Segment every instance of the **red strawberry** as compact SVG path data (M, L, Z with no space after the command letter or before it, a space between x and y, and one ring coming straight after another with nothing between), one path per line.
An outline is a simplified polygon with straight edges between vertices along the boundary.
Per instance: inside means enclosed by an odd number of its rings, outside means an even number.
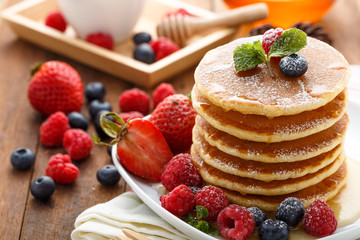
M80 112L83 102L83 85L80 77L76 70L66 63L58 61L49 61L42 64L36 68L28 88L28 97L30 102L34 109L45 115L49 115L60 110L66 114L75 111Z
M149 119L155 126L159 128L174 153L184 152L188 151L192 143L192 129L194 125L195 121L196 113L193 108L190 99L184 95L180 94L174 94L164 99L156 108L152 113Z

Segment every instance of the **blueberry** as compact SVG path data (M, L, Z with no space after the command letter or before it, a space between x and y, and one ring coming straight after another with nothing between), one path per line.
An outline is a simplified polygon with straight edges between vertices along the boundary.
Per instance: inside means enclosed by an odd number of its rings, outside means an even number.
M153 50L149 44L145 43L140 43L142 44L137 45L134 51L134 55L133 53L134 59L135 59L145 63L151 64L151 63L155 62L155 55Z
M85 131L88 129L88 121L81 113L77 112L72 112L68 114L67 117L69 121L71 128L77 128L81 129Z
M258 232L260 240L287 240L289 237L289 228L286 223L280 220L267 219L262 223L260 225L258 229Z
M107 148L107 152L110 157L112 157L112 147L114 146L108 146Z
M105 114L109 112L108 110L102 110L98 112L94 120L94 122L95 130L98 136L102 139L108 138L108 135L106 134L105 133L102 129L100 123L100 118L102 114ZM108 119L112 121L114 121L114 119L110 117L105 117Z
M10 160L13 167L19 170L26 170L30 168L33 164L35 160L35 155L30 149L24 148L19 148L15 150L14 150L11 155Z
M278 207L276 213L276 219L284 221L289 227L293 227L297 225L302 219L305 213L305 209L303 203L298 199L293 197L289 197L282 201Z
M267 219L267 217L264 211L263 212L260 208L256 207L251 207L247 209L252 213L252 214L254 218L256 225L257 228L261 223Z
M103 84L99 82L92 82L87 85L85 89L85 95L89 102L96 99L101 100L104 98L106 92L105 88Z
M118 183L120 179L120 175L118 171L114 165L105 165L104 167L100 168L97 172L97 180L103 185L108 186L112 186Z
M198 191L202 190L201 189L200 187L192 186L188 188L196 195Z
M96 100L91 101L89 105L89 112L92 118L95 118L98 112L102 110L112 111L112 108L109 102L95 99Z
M38 178L33 181L30 188L31 192L35 199L43 201L49 199L55 190L55 183L51 177L45 176L43 176Z
M140 32L136 34L133 37L133 42L137 45L143 43L149 43L151 40L151 35L148 33L144 32Z
M281 59L279 64L279 68L282 73L286 76L288 77L295 78L302 76L306 72L308 68L308 64L306 58L303 56L299 54L294 53Z

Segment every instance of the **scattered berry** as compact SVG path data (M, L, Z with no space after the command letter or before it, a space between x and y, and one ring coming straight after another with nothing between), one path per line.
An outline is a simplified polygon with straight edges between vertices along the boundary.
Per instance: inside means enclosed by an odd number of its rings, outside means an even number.
M246 239L251 236L254 231L255 227L255 222L253 217L251 213L245 207L233 204L231 204L220 212L217 218L217 223L219 231L222 236L227 239L236 240L241 240Z
M145 32L140 32L136 34L132 37L133 41L136 45L138 45L142 43L149 43L151 40L151 35L149 33Z
M275 240L273 239L282 240L287 240L289 237L289 228L286 223L280 220L267 219L259 226L258 231L259 236L260 240Z
M85 131L88 129L88 121L81 113L77 112L72 112L68 114L67 117L69 121L69 124L71 128L77 128L81 129Z
M105 165L105 166L99 169L96 176L98 181L103 185L108 186L112 186L118 183L120 179L120 175L117 169L114 165Z
M71 159L76 160L83 159L87 157L89 155L93 145L91 137L84 131L81 129L70 129L65 132L63 139L63 145L64 147L66 152L70 155Z
M107 110L102 110L100 111L99 111L94 120L94 122L95 130L99 138L103 139L108 138L108 137L104 131L102 129L100 125L100 118L102 114L105 114L110 112ZM110 119L108 120L115 122L113 121L115 120L110 117L106 117L108 119Z
M138 111L144 115L148 115L150 108L150 99L147 93L137 88L133 88L133 89L126 90L120 95L119 100L119 106L122 112Z
M252 214L254 218L256 225L256 227L259 227L260 224L267 219L267 217L266 213L259 208L257 207L251 207L247 209L252 213Z
M173 153L179 153L188 151L192 143L192 131L195 121L196 113L192 106L190 99L184 95L180 94L177 94L166 97L162 102L158 104L156 108L152 113L149 119L155 126L159 128L169 145Z
M266 54L268 54L270 50L272 45L275 41L284 31L282 28L277 28L275 29L271 29L267 31L263 34L262 41L262 46Z
M112 150L113 146L108 146L107 148L107 152L110 157L112 157Z
M99 112L102 110L112 111L112 108L109 102L95 99L96 100L91 101L89 105L89 110L90 116L94 119L98 113Z
M163 15L162 19L164 19L174 15L174 16L179 14L180 15L187 16L191 16L191 15L188 11L183 8L181 8L177 9L177 10L173 12L169 12Z
M135 47L133 55L134 59L149 64L155 62L155 55L154 51L151 46L147 43L141 43Z
M59 11L55 11L47 15L47 16L45 20L45 25L53 28L62 32L63 32L66 30L67 24L61 12Z
M65 114L62 112L57 112L52 114L41 124L40 129L40 140L43 145L49 147L58 146L62 146L63 138L65 132L69 129L70 129L69 121Z
M332 234L336 230L337 226L337 221L335 215L333 211L327 203L323 201L318 199L313 202L306 210L302 223L304 230L309 234L316 237L324 237Z
M124 112L119 114L119 115L124 121L125 122L126 122L131 119L142 118L145 116L141 113L137 111L131 111L129 112Z
M160 196L161 206L173 214L179 217L184 216L194 210L195 205L194 198L194 193L185 185L179 185L174 189L166 195Z
M216 220L218 216L218 215L223 209L229 205L229 202L227 197L221 189L213 186L204 186L195 196L195 202L196 206L201 206L205 207L208 211L210 215L205 219L208 220Z
M46 171L46 175L50 177L56 182L62 184L69 184L75 181L77 178L79 174L79 169L72 163L69 155L57 154L52 156L51 157L45 171Z
M85 88L85 95L88 101L91 102L91 101L96 99L100 100L104 100L103 99L106 93L106 90L104 86L101 82L90 82Z
M33 69L33 73L28 89L28 97L33 108L45 115L49 115L60 110L66 114L75 111L80 112L83 102L83 88L82 81L76 70L66 63L57 61L49 61L37 66Z
M177 94L176 93L172 85L167 83L162 83L153 91L152 96L154 108L163 100L167 97L171 95Z
M293 227L300 223L304 215L305 211L305 209L303 203L298 199L293 197L289 197L287 198L281 202L276 211L276 219L284 221L289 227Z
M49 199L55 190L55 183L53 179L51 177L47 176L43 176L34 180L31 185L30 190L35 199L42 201Z
M114 46L114 42L112 36L109 35L104 33L98 32L100 33L96 33L90 34L86 37L86 41L88 42L107 49L109 50L112 50Z
M292 78L296 78L301 76L304 75L308 68L308 65L307 60L304 56L300 54L295 53L281 59L279 64L279 68L282 73L286 76Z
M164 37L161 37L156 40L157 41L152 41L149 43L155 54L155 60L157 61L179 50L180 49L178 45L169 39Z
M24 148L18 148L12 152L10 159L12 165L15 169L22 170L26 170L30 168L33 164L35 160L35 155L30 149Z
M194 165L192 161L191 156L187 153L182 153L173 157L167 165L161 176L161 182L165 187L169 191L173 190L176 187L181 184L183 184L189 187L195 186L196 187L202 187L202 178L198 170Z
M195 195L202 189L199 187L190 186L189 189L192 190Z

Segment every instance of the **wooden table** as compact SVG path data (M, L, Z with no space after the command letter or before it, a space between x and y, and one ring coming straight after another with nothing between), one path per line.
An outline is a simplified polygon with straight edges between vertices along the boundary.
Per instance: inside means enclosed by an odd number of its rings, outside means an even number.
M106 151L105 147L95 146L89 158L75 163L80 169L79 179L73 185L56 185L56 190L50 200L46 202L37 201L30 195L29 186L34 179L45 174L45 168L51 155L64 152L63 148L45 148L39 142L39 127L44 118L32 109L27 99L27 88L30 76L29 69L35 62L55 59L67 62L76 68L82 77L85 85L90 82L95 81L103 82L107 90L106 100L112 104L114 110L118 112L118 96L124 90L135 86L121 80L40 48L22 40L19 40L7 25L0 21L0 107L1 111L0 132L0 152L1 156L0 179L0 239L8 240L19 239L69 239L75 219L82 211L95 204L107 201L130 189L122 179L116 187L105 187L99 184L96 179L96 170L106 164L110 164L111 160ZM334 42L334 47L344 54L351 64L360 64L360 24L359 3L355 0L338 0L332 9L324 18L321 23L330 32ZM17 171L10 164L10 156L13 150L19 147L26 147L36 152L36 160L34 165L29 171ZM169 80L179 93L188 93L192 87L194 67ZM2 0L2 9L18 2L19 0ZM83 105L82 113L89 118L86 104ZM94 128L92 124L88 131L91 135L95 134ZM236 37L241 36L244 31L240 29ZM207 7L213 5L204 1ZM203 1L193 1L197 4Z

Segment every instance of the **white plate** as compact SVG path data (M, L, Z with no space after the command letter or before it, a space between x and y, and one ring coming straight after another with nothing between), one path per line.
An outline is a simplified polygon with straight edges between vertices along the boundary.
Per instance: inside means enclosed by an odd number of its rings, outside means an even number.
M181 231L192 239L216 240L217 239L200 231L189 225L163 208L162 207L159 199L161 195L158 190L161 185L160 183L147 181L136 176L125 170L119 162L116 151L116 146L114 146L112 150L112 157L115 165L123 178L132 189L139 197L142 201L161 217L166 221ZM360 105L350 99L347 111L350 117L350 122L347 133L345 143L345 151L348 156L354 159L359 159L360 153L360 149L359 145L360 139ZM355 239L360 237L360 218L355 223L344 227L338 228L333 235L321 239L326 240Z

